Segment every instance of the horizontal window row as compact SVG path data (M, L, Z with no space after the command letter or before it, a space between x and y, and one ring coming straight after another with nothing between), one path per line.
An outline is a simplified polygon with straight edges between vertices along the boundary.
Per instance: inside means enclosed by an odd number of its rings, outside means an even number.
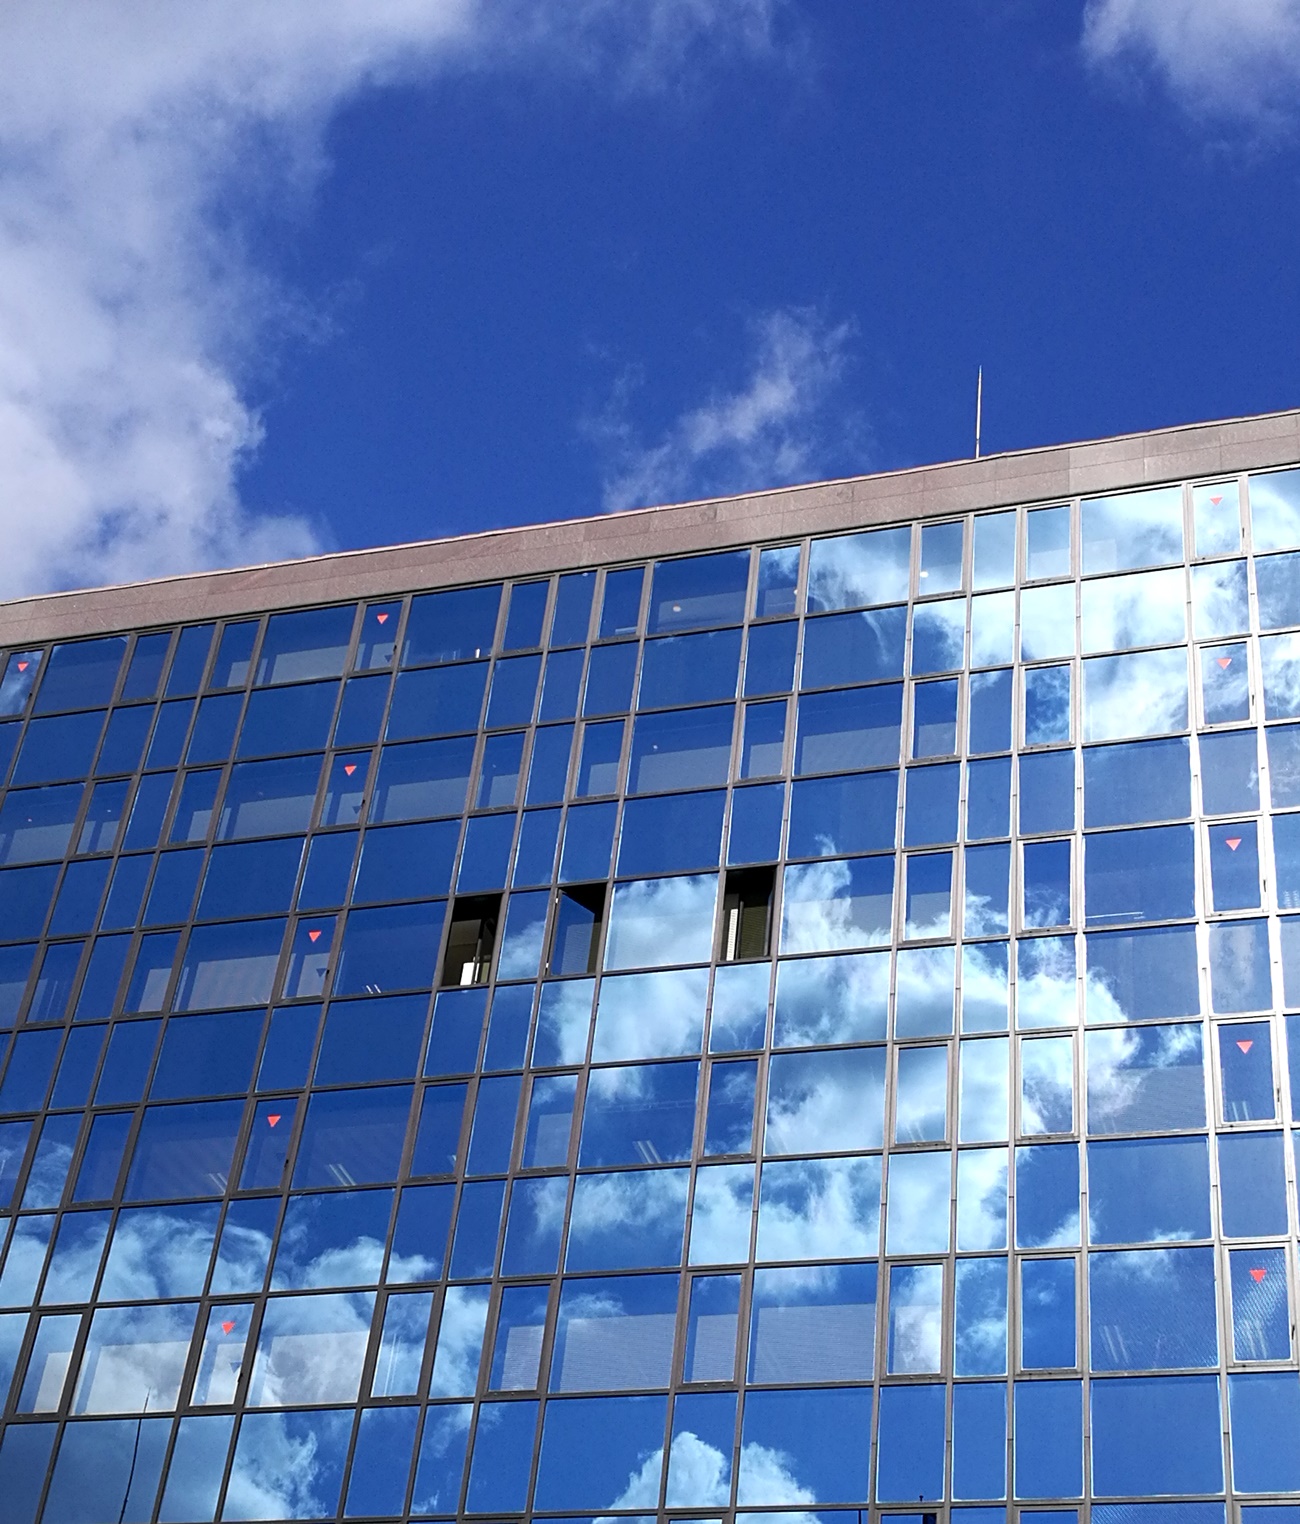
M1079 1368L1082 1270L1086 1265L1090 1369L1095 1373L1217 1369L1221 1359L1214 1248L1173 1248L1017 1259L1010 1286L1006 1257L965 1258L955 1264L829 1264L757 1269L747 1274L651 1274L567 1278L558 1283L451 1286L442 1293L392 1290L379 1304L373 1292L274 1295L263 1303L176 1301L69 1312L0 1314L0 1397L18 1414L112 1415L243 1404L253 1409L376 1398L467 1398L478 1393L632 1391L688 1386L866 1383L891 1376L940 1376L950 1360L959 1379ZM1285 1246L1229 1250L1223 1259L1232 1304L1223 1340L1232 1363L1289 1360L1293 1349Z
M129 780L10 789L0 804L0 865L18 865L155 845L240 839L330 827L459 815L467 808L510 809L522 793L530 808L617 791L624 748L624 721L587 725L578 744L572 725L538 730L526 763L524 732L489 737L477 762L473 737L386 745L376 761L368 751L238 763L229 773L216 768L148 774L133 788ZM1084 747L1083 794L1085 827L1177 817L1191 812L1192 759L1187 739ZM793 759L796 778L865 768L898 769L899 692L886 688L849 690L801 699ZM959 799L967 795L967 835L980 839L1010 833L1011 760L990 757L969 764L963 788L959 764L935 760L907 770L909 807L903 839L917 843L955 840ZM648 717L656 726L632 735L630 793L721 788L731 777L732 710L728 707ZM1256 732L1248 728L1205 735L1196 743L1201 791L1206 813L1259 809L1261 765ZM1019 827L1027 833L1073 825L1076 783L1071 751L1034 752L1018 760ZM741 737L741 781L782 773L786 730L785 706L753 705L762 734ZM1274 806L1300 802L1300 727L1284 724L1264 731ZM795 789L812 811L820 795L834 808L834 788L857 791L853 813L869 810L876 826L873 846L893 842L893 819L885 778ZM509 850L510 827L483 823L471 830L503 837ZM794 830L816 834L813 821Z
M1285 1134L1279 1131L1223 1133L1214 1145L1202 1135L1099 1139L1086 1143L1087 1204L1081 1212L1081 1155L1078 1143L1050 1142L923 1151L894 1151L885 1162L879 1155L712 1163L691 1170L669 1164L590 1173L491 1179L405 1188L386 1276L393 1283L492 1276L527 1276L676 1267L686 1253L690 1264L873 1257L882 1252L904 1257L1079 1246L1118 1247L1209 1240L1214 1230L1231 1240L1275 1238L1293 1232ZM0 1306L18 1307L200 1292L211 1246L178 1239L192 1290L159 1292L162 1248L142 1261L125 1242L122 1262L136 1279L96 1280L114 1211L94 1204L112 1199L124 1174L122 1223L166 1228L178 1210L216 1221L216 1200L230 1187L347 1188L290 1197L273 1278L283 1288L377 1283L394 1202L388 1186L402 1171L411 1095L401 1091L333 1092L311 1099L295 1152L293 1100L277 1099L250 1109L245 1133L239 1102L148 1109L134 1130L130 1114L103 1113L95 1119L66 1191L77 1211L26 1213L12 1220L0 1283ZM231 1204L221 1242L242 1268L215 1271L214 1290L252 1294L262 1289L282 1204L278 1196L252 1195ZM418 1107L419 1128L406 1164L414 1176L444 1174L455 1161L457 1138L448 1138L447 1109L464 1103L433 1088ZM523 1142L523 1162L564 1153L570 1120L555 1084L540 1087ZM817 1116L780 1115L778 1144L841 1149L862 1141L856 1124L828 1137L834 1117L825 1108ZM73 1143L54 1135L28 1178L28 1189L57 1196L73 1159ZM823 1106L852 1103L855 1075L836 1086L822 1070L817 1093L799 1098ZM649 1154L615 1130L598 1139L605 1155ZM500 1152L502 1169L511 1150L508 1130L502 1139L470 1141L470 1154ZM145 1202L209 1198L211 1207L145 1208ZM751 1251L756 1176L758 1181L757 1236ZM402 1242L422 1250L409 1260Z
M517 583L504 598L501 584L416 595L404 617L402 601L292 611L225 625L214 648L215 625L186 626L175 643L168 631L139 637L119 683L128 637L108 637L11 654L0 680L0 712L18 713L35 688L38 714L91 707L111 699L156 697L183 695L208 687L280 684L342 674L352 652L354 669L445 662L497 650L507 653L638 633L643 623L650 634L740 623L748 612L759 618L795 612L801 579L799 546L762 550L752 570L749 550L724 552L656 564L646 598L646 567L611 570L602 576L598 618L591 628L596 574L576 573L549 580ZM974 516L968 549L965 520L916 526L916 579L911 578L912 528L879 529L813 541L808 558L807 604L810 611L868 606L959 590L1012 584L1015 579L1019 515L1013 510ZM1083 575L1128 572L1184 560L1186 525L1194 528L1194 555L1238 555L1245 548L1239 480L1192 488L1189 515L1181 486L1082 501L1078 529ZM1295 472L1272 472L1251 477L1250 547L1263 554L1300 543L1300 486ZM1029 510L1025 516L1022 575L1030 580L1070 575L1074 568L1072 510L1065 505ZM1218 633L1236 594L1233 571L1198 567L1193 599ZM1290 596L1290 577L1280 568L1260 576L1261 613ZM1152 606L1164 601L1157 595L1126 600Z
M903 728L903 686L888 680L902 671L876 667L851 631L820 620L834 663L811 686L836 690L800 696L797 727L788 726L785 702L768 697L745 705L736 774L742 778L783 772L787 729L794 738L796 772L827 770L819 757L835 734L860 731L859 756L839 767L897 763L901 730L908 730L906 754L914 758L957 754L963 734L974 753L1011 749L1013 708L1020 709L1016 735L1027 746L1069 743L1078 731L1091 742L1186 729L1189 709L1185 650L1177 648L1084 659L1078 703L1072 662L1026 668L1015 705L1011 667L972 674L964 706L961 679L939 678L912 684L908 725ZM487 667L481 664L410 673L400 679L386 725L376 679L358 679L344 689L337 722L338 684L311 684L255 693L241 724L242 699L232 696L179 701L152 707L114 709L105 732L103 711L35 719L28 725L10 780L16 790L94 776L224 763L231 755L247 777L251 762L276 753L374 745L477 730ZM705 652L679 652L682 671L666 681L661 699L668 712L637 716L628 763L631 792L692 785L690 779L659 776L686 766L698 783L728 781L734 717L735 678L701 687L701 675L711 671ZM1300 636L1276 636L1259 642L1263 706L1256 703L1249 648L1244 641L1198 648L1199 718L1207 726L1250 720L1259 707L1268 720L1293 718L1300 703ZM574 787L581 793L615 792L626 725L599 717L628 708L630 692L607 704L588 705ZM574 703L547 712L536 742L546 756L573 733ZM491 735L483 775L500 773L511 753L519 774L525 735ZM488 705L488 727L510 731L533 723L533 698L515 705ZM0 778L7 774L19 727L0 724ZM530 796L544 788L564 790L567 765L555 781L529 775ZM497 791L484 798L480 786L476 806L514 802ZM633 647L610 647L602 655L635 654ZM542 763L554 773L561 758ZM693 699L701 708L674 708Z
M953 935L953 852L907 855L898 896L893 854L787 866L778 917L772 909L777 873L771 867L618 882L608 903L604 884L563 889L479 895L405 904L299 918L287 932L284 917L200 925L188 932L104 933L90 941L17 944L0 949L0 1016L10 1025L25 1008L28 1022L97 1019L116 1013L184 1012L321 996L380 994L539 976L627 971L706 962L718 950L724 959L768 956L774 934L781 954L812 954L889 946L897 904L904 938L937 939ZM1102 928L1190 917L1198 907L1191 828L1166 827L1088 837L1083 876L1085 925ZM1250 918L1212 922L1208 935L1212 1009L1225 1014L1272 1007L1268 921ZM1049 930L1071 925L1074 843L1067 839L1024 844L1020 855L1018 926ZM1250 823L1215 828L1208 837L1210 908L1216 912L1260 909L1260 874ZM1007 933L1011 850L997 845L966 849L964 899L967 936ZM1286 1004L1299 1005L1297 923L1285 916L1277 925ZM951 946L899 956L904 965L953 986L954 950ZM1021 941L1022 955L1045 965L1067 958L1073 983L1073 941Z
M175 974L180 933L147 934L136 946L128 935L48 945L0 1089L0 1110L38 1109L65 1040L53 1022L96 1022L123 1006L131 1015L175 1010L167 1031L198 1054L230 1028L229 1051L249 1061L263 1024L260 1011L196 1020L186 1012L266 1005L283 969L282 992L291 999L319 997L335 962L333 1030L372 1020L413 1036L424 1029L427 993L434 975L445 904L402 906L402 913L354 912L335 958L332 918L303 919L283 955L284 923L278 919L198 928L191 934ZM1074 935L1021 938L1013 947L1006 941L782 959L776 983L773 1046L879 1040L890 1030L900 1039L1008 1030L1158 1020L1199 1015L1202 1002L1197 929L1189 924L1087 935L1087 970L1079 977ZM701 1051L710 974L705 967L606 973L595 1012L596 1061L651 1059ZM582 976L596 955L602 893L563 892L555 900L549 958L574 976L542 983L529 1062L541 1067L581 1063L587 1053L595 980ZM454 1073L475 1070L496 930L496 905L472 896L457 901L446 928L439 1005L468 1000L471 1014ZM1269 922L1247 919L1211 924L1207 933L1209 1006L1218 1016L1267 1011L1274 1005ZM767 1040L771 964L721 965L714 976L709 1046L715 1053L761 1048ZM496 973L536 977L550 895L515 896L496 957ZM715 887L700 899L698 879L633 884L628 935L663 936L668 959L681 953L682 926L671 916L645 928L637 918L643 899L658 907L661 894L685 895L686 910L707 917L699 955L707 957ZM534 1003L533 984L498 987L484 1062L488 1068L521 1067ZM724 902L720 931L728 951L749 952L766 926L765 900L733 889ZM285 1048L290 1024L304 1035L295 1044L305 1066L315 1037L319 1007L280 1010L268 1032L266 1061ZM1298 922L1288 917L1276 924L1286 1004L1300 1005ZM0 988L11 1020L34 963L32 948L5 948L0 967L16 975ZM143 1084L159 1022L118 1022L122 1044L144 1044ZM104 1028L77 1026L67 1061ZM227 1063L208 1061L204 1072L234 1072ZM637 961L664 955L640 946ZM382 1043L373 1061L392 1062Z
M1293 1491L1300 1476L1289 1445L1300 1407L1300 1388L1293 1373L1240 1373L1227 1378L1231 1429L1221 1434L1219 1376L1100 1379L1086 1396L1077 1380L962 1384L949 1397L941 1383L866 1389L778 1389L735 1394L682 1394L670 1405L664 1396L577 1397L510 1401L306 1410L192 1415L173 1425L168 1418L30 1422L15 1426L0 1449L0 1484L22 1479L31 1519L49 1476L45 1524L69 1524L92 1506L102 1518L132 1502L137 1518L238 1521L278 1517L450 1517L462 1498L469 1513L521 1517L531 1497L538 1520L565 1512L565 1524L596 1524L592 1512L646 1524L657 1516L688 1522L673 1509L712 1507L717 1524L733 1500L770 1511L735 1514L737 1523L808 1524L816 1505L819 1524L864 1524L871 1497L886 1510L871 1518L903 1524L1004 1524L1006 1496L1021 1500L1019 1518L1074 1524L1079 1509L1041 1506L1083 1497L1085 1451L1092 1496L1103 1500L1153 1494L1178 1501L1145 1505L1154 1524L1224 1524L1225 1438L1237 1490L1248 1497ZM1130 1501L1089 1504L1094 1524L1123 1524L1136 1516ZM1289 1517L1282 1504L1245 1505L1241 1518L1271 1524ZM996 1506L943 1506L948 1498L997 1501Z

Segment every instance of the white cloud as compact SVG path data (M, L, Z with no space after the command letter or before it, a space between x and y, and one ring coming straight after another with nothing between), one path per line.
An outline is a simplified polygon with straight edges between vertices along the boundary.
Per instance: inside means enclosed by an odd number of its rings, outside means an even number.
M528 66L594 73L611 92L678 85L697 56L773 51L777 0L573 0L561 7L530 0L185 0L10 1L0 12L0 48L6 79L0 110L0 596L306 553L320 547L320 531L304 517L251 515L239 501L239 472L262 438L249 387L276 341L311 322L250 254L245 219L250 210L302 206L324 171L322 135L332 113L367 88L428 78L440 70Z
M716 390L706 403L682 413L655 444L645 444L627 416L635 387L625 380L602 415L588 423L587 431L605 453L608 463L603 491L604 507L611 510L780 485L864 466L860 422L840 396L855 332L851 323L829 324L811 309L795 308L768 312L751 323L751 357L748 375L735 390Z
M1085 14L1084 52L1095 63L1135 62L1152 70L1193 115L1245 118L1266 126L1292 117L1300 90L1300 0L1089 0Z

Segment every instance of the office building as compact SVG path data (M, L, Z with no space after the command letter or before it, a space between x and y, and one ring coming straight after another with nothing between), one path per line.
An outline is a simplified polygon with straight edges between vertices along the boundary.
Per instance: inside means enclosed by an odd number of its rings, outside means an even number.
M1296 1145L1300 1124L1300 412L673 507L0 605L0 1524L172 1524L317 1519L680 1524L1295 1524L1300 1518Z

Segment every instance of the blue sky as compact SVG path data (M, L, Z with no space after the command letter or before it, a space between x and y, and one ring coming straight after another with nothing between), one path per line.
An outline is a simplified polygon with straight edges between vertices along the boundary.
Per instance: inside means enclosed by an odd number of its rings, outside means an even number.
M72 0L57 9L18 0L0 21L0 42L25 77L0 99L0 511L12 544L0 595L540 520L957 457L971 452L975 367L984 364L986 452L1294 406L1298 403L1300 0L913 0L895 7L822 0L372 0L192 0Z

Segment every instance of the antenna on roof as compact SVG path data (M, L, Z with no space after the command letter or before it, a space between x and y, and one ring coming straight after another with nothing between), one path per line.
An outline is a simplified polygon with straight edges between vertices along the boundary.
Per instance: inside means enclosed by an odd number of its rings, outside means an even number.
M981 454L982 406L982 364L977 373L977 388L975 422L975 443L974 458L978 460Z

